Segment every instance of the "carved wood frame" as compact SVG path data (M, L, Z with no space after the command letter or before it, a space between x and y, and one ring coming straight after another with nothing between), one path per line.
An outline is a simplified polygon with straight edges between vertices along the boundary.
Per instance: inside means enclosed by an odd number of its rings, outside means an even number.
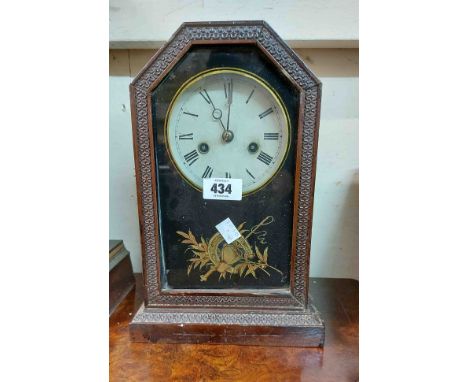
M184 307L227 308L244 308L259 310L305 310L308 305L308 279L312 217L321 93L321 83L300 59L271 28L268 24L262 21L237 21L235 22L200 22L184 23L169 40L150 60L132 82L130 86L135 163L144 276L145 306L150 308L157 307L180 308ZM257 290L244 290L240 292L229 290L162 290L161 285L160 273L158 224L154 146L151 122L151 92L193 44L227 44L253 44L263 51L267 56L300 91L300 109L297 130L298 140L296 158L295 186L290 288L287 292L276 292Z

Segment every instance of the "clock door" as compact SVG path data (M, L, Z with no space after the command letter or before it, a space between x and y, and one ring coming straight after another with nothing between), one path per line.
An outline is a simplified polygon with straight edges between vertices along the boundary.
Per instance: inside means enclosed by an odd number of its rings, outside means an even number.
M156 176L158 185L157 202L158 206L161 288L166 291L179 290L289 290L293 236L294 203L298 113L300 100L299 91L255 45L232 45L197 45L192 47L151 93L152 125ZM238 201L203 199L203 178L229 178L242 180L242 199ZM216 226L228 218L241 237L229 244Z

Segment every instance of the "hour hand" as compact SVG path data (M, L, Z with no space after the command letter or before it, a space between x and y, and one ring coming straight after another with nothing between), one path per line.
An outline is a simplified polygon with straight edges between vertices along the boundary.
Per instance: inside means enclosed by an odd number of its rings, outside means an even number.
M222 111L220 109L214 108L212 113L212 117L216 120L219 120L223 129L226 130L226 127L225 127L221 118L222 118Z
M222 112L220 109L216 108L211 98L206 90L207 89L203 89L204 95L201 91L200 93L207 102L212 105L213 110L212 112L212 116L215 120L219 120L223 129L226 130L221 118L222 118Z

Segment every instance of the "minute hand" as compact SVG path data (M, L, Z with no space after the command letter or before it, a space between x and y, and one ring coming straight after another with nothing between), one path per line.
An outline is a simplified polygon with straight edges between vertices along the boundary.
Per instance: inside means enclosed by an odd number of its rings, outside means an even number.
M228 111L227 126L226 130L229 130L230 116L230 109L232 102L232 96L233 88L232 79L231 79L228 84Z

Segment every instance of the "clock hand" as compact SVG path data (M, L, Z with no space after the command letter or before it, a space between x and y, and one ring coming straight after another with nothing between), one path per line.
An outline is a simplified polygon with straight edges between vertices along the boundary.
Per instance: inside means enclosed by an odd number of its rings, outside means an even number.
M207 89L203 89L204 92L209 101L213 108L212 116L215 120L219 120L223 129L226 130L226 129L221 119L222 115L222 111L220 109L216 108L214 104L206 90Z
M223 129L226 130L226 128L223 123L221 118L222 116L222 111L219 109L215 108L213 104L214 109L212 115L214 119L219 120Z
M228 83L228 111L227 126L226 130L229 130L230 114L230 110L232 102L232 92L233 90L232 77Z

